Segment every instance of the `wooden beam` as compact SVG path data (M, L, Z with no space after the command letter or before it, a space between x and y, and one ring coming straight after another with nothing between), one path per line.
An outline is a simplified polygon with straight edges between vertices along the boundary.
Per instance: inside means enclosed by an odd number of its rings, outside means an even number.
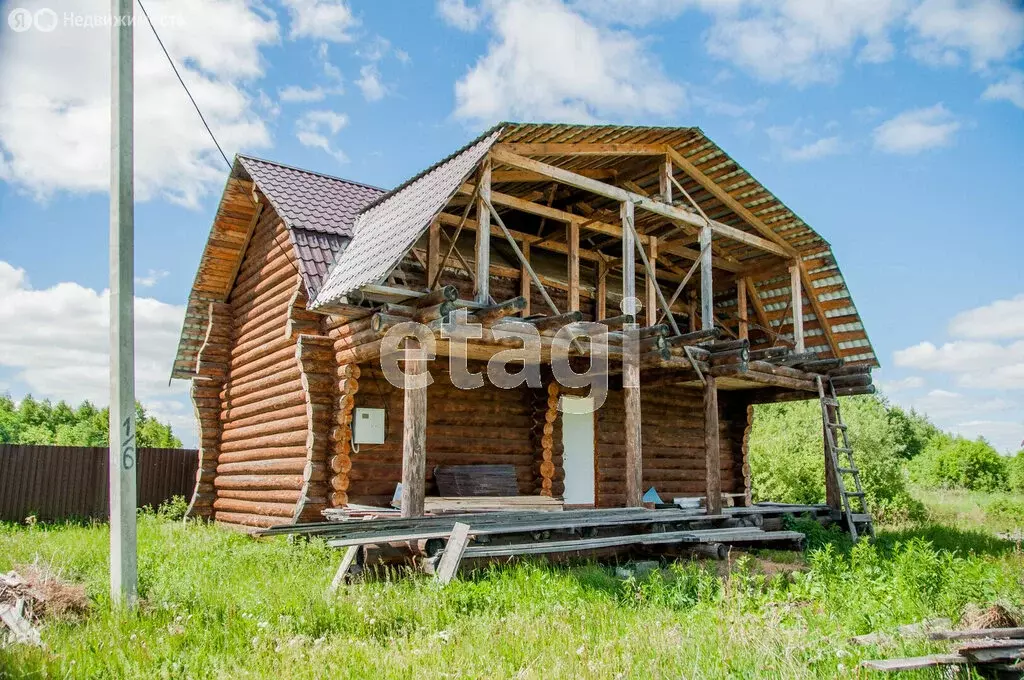
M820 302L817 297L813 284L809 277L805 266L802 260L799 263L801 281L819 325L834 357L839 357L839 348L830 323Z
M721 487L720 452L718 393L716 379L713 375L706 375L705 380L704 400L705 410L705 460L706 482L706 514L711 515L717 515L721 513L722 506Z
M749 278L745 278L746 287L749 293L749 299L755 310L759 325L768 333L772 333L772 328L760 296L753 279Z
M530 262L530 244L524 241L521 247L523 254L524 262L520 263L520 296L526 299L526 305L522 313L523 318L531 315L531 278L525 264Z
M254 208L254 212L246 230L245 236L237 254L237 258L232 268L232 272L227 278L228 283L224 291L222 299L226 300L230 295L243 262L248 246L262 213L264 202L259 198L260 194L253 192Z
M710 226L705 226L701 232L700 242L703 254L701 265L701 308L702 330L708 330L714 328L714 300L713 281L711 261L711 251L712 231Z
M641 398L639 382L639 367L637 358L627 358L623 363L623 385L625 413L625 481L626 507L642 507L643 475L641 416Z
M578 222L582 229L618 238L622 238L622 230L621 226L582 215L578 215L523 199L513 195L491 191L491 203L565 223ZM691 260L699 259L699 251L686 247L679 242L662 242L659 247L660 253L676 255ZM742 272L745 268L742 263L717 256L713 262L716 267L732 273ZM473 195L475 188L474 184L466 183L461 186L458 192L461 195ZM541 241L546 245L553 242L546 238L535 237L534 245ZM640 244L647 244L650 237L641 233ZM475 223L467 222L465 226L469 227Z
M797 256L796 250L735 199L726 191L671 146L666 145L666 153L679 168L752 227L766 238L781 247L785 253L791 256Z
M620 218L623 224L622 241L622 282L623 312L636 315L637 311L635 307L635 258L632 223L635 216L633 203L627 200L620 205Z
M799 262L797 261L790 267L791 281L791 289L792 301L791 303L793 322L794 351L798 353L803 353L805 349L803 314L803 300Z
M642 456L640 375L638 358L627 356L623 364L623 381L625 416L625 432L626 458L625 462L626 490L626 507L640 507L642 503ZM634 208L632 201L626 200L620 204L620 215L623 225L622 247L623 311L628 314L636 315L635 295Z
M523 183L532 182L545 183L551 181L549 177L535 172L519 170L500 170L498 171L492 171L492 184L505 183ZM609 179L614 180L617 176L617 171L613 169L582 169L578 172L585 176L595 179L605 180Z
M507 143L495 145L492 149L504 151L527 156L572 155L570 156L595 155L659 156L665 154L665 147L658 144L574 143Z
M435 577L436 581L441 585L446 585L453 579L456 574L469 540L470 525L456 521L443 551Z
M658 314L658 303L657 292L658 286L656 278L656 260L658 253L658 241L656 237L651 237L648 243L648 261L654 276L646 275L646 290L645 298L647 326L653 326L657 324Z
M476 233L476 272L475 301L485 304L490 301L489 288L490 248L490 212L488 206L490 202L491 163L490 158L483 158L479 172L479 189L476 210L479 227Z
M353 545L346 549L341 562L328 588L328 594L332 594L337 592L342 584L346 581L348 574L355 561L361 546Z
M424 513L426 458L427 390L426 383L421 387L413 387L416 377L427 372L427 361L423 358L405 361L402 473L401 512L402 517L421 517ZM419 349L419 342L410 338L405 341L406 352ZM489 275L484 272L484 279Z
M441 225L439 221L435 219L429 226L427 256L427 281L436 283L440 279L441 254L440 233L441 229Z
M565 169L528 158L502 149L500 145L492 149L490 155L494 162L546 174L553 179L569 185L619 202L630 201L640 208L667 218L699 227L705 227L705 220L687 211L596 180L591 179ZM716 221L711 221L710 225L713 231L723 236L780 256L789 256L788 252L773 242L766 239Z
M569 311L578 311L580 308L580 297L579 246L579 222L572 222L566 226L566 234L569 251L567 256L568 262Z
M749 327L747 318L748 310L747 293L746 280L742 278L737 281L737 308L739 316L739 330L738 335L739 339L749 340Z
M672 163L670 158L667 156L660 166L659 181L660 195L662 202L672 205Z
M599 260L597 270L596 295L596 320L600 321L607 318L607 287L608 265L604 260Z

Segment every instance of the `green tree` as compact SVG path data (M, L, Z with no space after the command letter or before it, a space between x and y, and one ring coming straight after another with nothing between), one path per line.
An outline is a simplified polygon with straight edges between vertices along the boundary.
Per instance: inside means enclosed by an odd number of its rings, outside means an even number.
M51 444L70 446L104 446L108 445L109 409L99 409L87 400L74 408L63 400L54 406L47 400L39 401L28 395L16 405L10 395L2 395L0 399L0 443ZM182 443L173 433L171 426L160 422L148 414L141 404L136 402L137 447L180 448Z
M1007 461L1008 475L1008 484L1009 490L1018 493L1024 493L1024 448Z
M755 499L804 504L825 502L824 453L820 404L815 400L761 405L756 407L753 427L749 441L749 453ZM899 439L900 429L891 425L887 404L879 397L849 397L842 400L843 413L871 510L878 516L919 516L924 508L910 496L902 463L905 443Z
M936 437L928 448L910 464L911 477L916 482L926 486L941 488L957 488L981 491L998 491L1007 489L1008 469L1008 460L1002 456L984 439L970 440L960 437L947 436Z

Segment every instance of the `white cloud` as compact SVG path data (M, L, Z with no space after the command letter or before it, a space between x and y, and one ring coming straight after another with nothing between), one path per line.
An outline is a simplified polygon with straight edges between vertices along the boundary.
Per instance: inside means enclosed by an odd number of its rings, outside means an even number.
M919 376L908 376L900 379L878 381L881 389L888 394L890 393L922 388L926 384L924 379Z
M983 100L995 101L1004 100L1009 102L1021 109L1024 109L1024 71L1013 71L1002 81L989 85L982 95Z
M43 201L58 191L84 192L107 191L109 179L109 29L59 25L52 33L6 31L0 43L0 177ZM244 84L262 75L261 48L278 40L277 24L259 13L243 0L152 0L146 5L183 77L226 152L269 146L269 131L256 114ZM146 200L159 196L192 207L213 187L222 187L225 168L219 155L145 22L135 26L135 171L137 200ZM108 15L109 4L97 0L27 0L19 4L33 11L47 5L58 14Z
M893 362L896 366L927 372L946 378L961 391L934 389L924 394L902 394L897 397L900 402L930 414L941 427L972 437L984 436L1001 450L1016 451L1024 433L1024 338L1024 318L1024 294L1005 300L1000 300L956 315L949 324L949 335L966 339L943 343L922 342L894 353ZM1010 339L1009 343L995 342Z
M296 85L290 85L278 90L278 96L280 101L290 103L300 102L305 103L323 101L326 97L327 93L325 89L319 86L315 86L311 88L306 88Z
M770 82L789 82L800 85L834 81L839 77L844 62L853 55L861 62L878 63L890 60L895 52L889 36L896 21L905 13L908 0L783 0L779 2L752 0L743 4L745 11L733 11L742 3L734 2L703 4L727 9L716 17L706 35L706 48L711 55L731 63L762 80Z
M328 110L314 110L305 112L296 122L296 137L303 146L320 149L331 155L340 162L347 162L348 158L344 152L334 146L333 139L348 122L348 116Z
M659 65L646 55L643 43L630 33L609 30L595 25L557 0L521 0L517 2L495 3L492 8L491 27L494 35L487 52L455 85L456 117L479 122L492 122L503 118L533 120L591 121L619 117L638 118L649 115L666 117L679 109L683 101L683 89L663 76Z
M876 127L873 134L875 147L883 152L909 155L933 148L950 145L954 135L961 128L961 123L941 103L930 107L911 110L902 113Z
M31 287L24 270L0 260L0 366L13 370L14 379L24 383L35 397L67 400L74 403L87 399L97 404L109 404L109 323L109 301L107 291L96 291L68 281L39 291ZM159 418L171 421L179 437L194 441L191 413L186 400L188 384L178 380L168 387L168 377L175 354L185 307L167 304L151 298L135 297L135 344L136 396Z
M958 385L965 387L991 389L1024 389L1024 340L1003 346L993 342L955 341L938 346L928 341L894 352L894 362L897 366L952 374L956 377Z
M903 406L926 414L940 428L970 438L984 437L999 450L1013 452L1017 451L1024 436L1024 422L1021 418L1024 411L1024 399L1018 398L1014 399L984 394L973 394L940 389L934 389L922 394L897 396L897 401Z
M822 136L815 132L802 118L789 125L777 125L766 128L765 132L771 141L776 152L785 160L797 162L814 160L845 152L848 148L839 135ZM831 122L825 126L825 130L835 130L839 124Z
M381 80L379 71L375 64L365 64L360 69L360 78L355 81L367 101L377 101L381 99L386 95L388 90Z
M694 95L692 99L693 103L709 114L739 118L751 116L761 113L765 110L768 104L768 99L760 98L750 104L738 104L723 100L713 96Z
M351 31L359 25L359 21L353 15L347 3L343 0L282 0L289 10L291 21L289 38L309 38L339 42L349 42L355 39Z
M962 54L967 54L973 68L982 69L992 63L1011 58L1024 42L1024 9L1011 0L923 0L908 15L908 24L917 37L911 51L918 59L937 65L954 65L960 63Z
M158 282L169 275L169 272L165 270L161 270L149 269L145 276L135 276L135 284L140 287L147 288L155 286Z
M329 48L327 42L323 42L318 45L317 52L317 58L321 65L325 76L330 80L338 84L337 92L341 92L340 86L343 80L341 70L330 61Z
M949 331L952 336L973 339L995 339L1024 338L1024 294L1019 294L1012 298L995 302L957 314L950 322Z
M798 147L785 150L783 155L787 160L800 161L805 161L814 160L840 153L844 150L843 142L839 136L831 136L829 137L821 138Z
M483 12L481 8L468 6L464 0L440 0L437 4L437 11L446 24L463 31L471 32L476 30L481 20Z
M955 431L964 436L970 438L984 437L998 450L1012 454L1020 450L1024 450L1024 422L984 420L971 420L957 425Z

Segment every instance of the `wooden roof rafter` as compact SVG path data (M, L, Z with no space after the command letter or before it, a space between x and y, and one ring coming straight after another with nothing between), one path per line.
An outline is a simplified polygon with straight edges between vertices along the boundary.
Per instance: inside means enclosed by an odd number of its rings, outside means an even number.
M496 145L490 152L493 162L543 173L556 180L612 200L632 203L639 208L672 220L683 222L698 227L704 226L703 219L695 216L687 211L603 182L591 179L568 170L504 150L501 145ZM786 257L790 253L774 242L722 223L712 221L710 225L713 231L720 235L780 256Z

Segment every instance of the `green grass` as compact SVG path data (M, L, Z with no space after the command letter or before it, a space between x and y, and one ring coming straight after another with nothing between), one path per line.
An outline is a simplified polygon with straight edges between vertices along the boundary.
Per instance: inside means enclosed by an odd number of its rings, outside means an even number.
M97 678L284 678L545 677L828 678L853 674L860 659L940 650L921 641L902 641L884 649L852 646L848 637L936 616L959 617L967 603L1024 603L1024 557L1014 544L981 533L932 524L881 533L877 545L861 544L851 550L824 535L805 559L774 551L759 554L776 562L794 562L799 571L767 577L752 557L739 559L727 580L718 576L715 563L678 563L640 582L615 578L613 568L589 564L566 568L525 563L477 572L440 590L423 577L357 583L334 598L323 593L341 554L318 542L289 544L285 539L258 541L217 527L179 523L146 513L139 524L141 606L134 612L110 612L106 560L108 533L104 525L0 526L0 570L40 560L86 586L94 607L82 620L49 620L42 629L45 649L10 648L0 651L0 677Z
M915 488L915 495L923 501L931 518L936 522L960 528L1019 535L1024 531L1024 495L1001 492L986 492L952 489L948 490Z

